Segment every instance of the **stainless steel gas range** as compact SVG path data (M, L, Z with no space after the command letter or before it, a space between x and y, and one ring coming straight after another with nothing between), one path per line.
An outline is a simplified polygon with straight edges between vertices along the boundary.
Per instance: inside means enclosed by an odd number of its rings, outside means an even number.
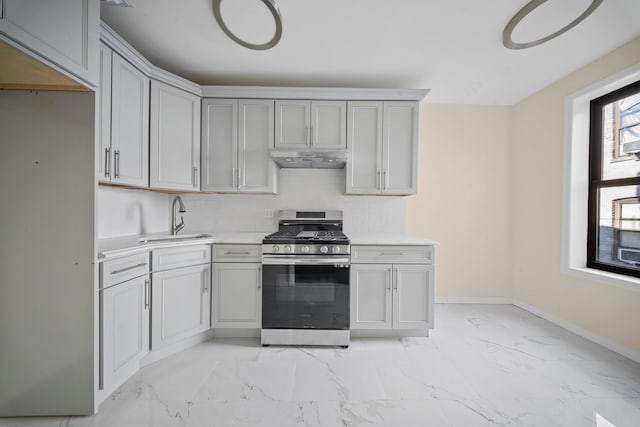
M350 241L342 231L342 211L292 211L279 211L279 230L263 239L263 284L261 341L263 345L327 345L348 347L349 343L350 291L349 287L350 265Z

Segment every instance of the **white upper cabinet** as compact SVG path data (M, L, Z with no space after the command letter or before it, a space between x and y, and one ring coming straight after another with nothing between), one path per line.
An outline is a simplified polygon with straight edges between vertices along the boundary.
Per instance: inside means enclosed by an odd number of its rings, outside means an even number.
M200 184L200 98L181 89L153 80L151 84L150 133L150 187L155 189L178 190L190 190L199 191Z
M335 101L283 100L276 100L275 137L275 148L285 150L344 150L346 146L346 101Z
M97 86L99 78L98 41L99 23L99 0L57 0L53 1L33 0L0 0L0 33L24 46L39 56L52 63L90 86Z
M415 194L417 189L418 145L418 104L414 102L384 102L383 137L382 169L383 175L382 192L386 194L396 194L400 195Z
M381 190L381 159L383 136L383 102L355 101L348 103L348 129L347 133L349 157L346 167L346 192L358 194L379 194Z
M274 124L274 103L270 100L239 100L238 159L238 175L237 186L239 192L250 193L277 193L276 184L276 177L277 171L275 163L271 160L269 150L273 146Z
M275 147L281 149L309 149L311 143L310 136L311 132L310 115L310 101L290 100L275 100L275 106L276 110L275 117L276 122L275 131Z
M101 127L100 134L101 159L99 169L99 181L142 187L148 187L149 143L149 80L143 73L107 47L103 45L101 51L101 77L104 81L100 88L101 111L100 120ZM109 95L109 76L111 81ZM111 69L109 73L109 59Z
M417 189L418 106L417 102L407 101L372 102L366 101L354 101L348 103L348 117L347 142L350 159L347 163L346 194L377 194L400 195L415 194Z
M277 193L277 169L269 154L269 150L273 146L274 124L274 101L257 99L204 99L202 103L202 191L220 192Z
M100 111L99 118L99 163L97 168L99 181L104 182L111 182L113 160L111 150L111 95L112 63L113 51L105 45L100 42L99 57L100 68L99 79L99 86L97 94L99 98Z

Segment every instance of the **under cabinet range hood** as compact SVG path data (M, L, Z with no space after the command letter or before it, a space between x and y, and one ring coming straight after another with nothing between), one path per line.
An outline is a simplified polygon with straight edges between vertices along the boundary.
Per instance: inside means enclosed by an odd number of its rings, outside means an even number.
M340 169L345 167L347 159L347 151L328 151L324 152L318 151L311 152L297 151L271 151L271 157L278 166L282 168L306 168L329 169Z

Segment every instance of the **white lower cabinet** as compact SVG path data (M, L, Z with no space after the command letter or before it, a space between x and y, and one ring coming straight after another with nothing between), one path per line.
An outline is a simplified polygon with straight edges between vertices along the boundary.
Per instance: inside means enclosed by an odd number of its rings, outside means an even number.
M351 329L402 329L409 330L428 329L433 327L433 266L422 264L351 264Z
M210 307L211 301L210 294L211 264L200 265L158 272L154 272L152 278L152 306L151 349L155 350L206 330L210 328Z
M149 276L145 275L101 290L101 353L100 388L110 393L138 370L140 360L149 352L149 311L150 301Z
M262 315L262 276L260 263L213 263L213 295L214 306L212 316L212 328L260 328Z

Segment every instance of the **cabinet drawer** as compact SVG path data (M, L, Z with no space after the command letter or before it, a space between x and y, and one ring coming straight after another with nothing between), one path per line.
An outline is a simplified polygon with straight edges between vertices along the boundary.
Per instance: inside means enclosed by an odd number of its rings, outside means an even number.
M149 266L149 253L145 252L140 254L128 256L108 261L104 261L101 265L100 287L103 289L146 274L150 271Z
M152 251L153 269L154 272L183 267L208 263L211 263L211 245L197 245L193 246L166 248Z
M262 262L262 249L261 245L226 244L219 245L214 245L213 262Z
M353 245L351 248L351 263L393 263L416 264L429 264L433 263L433 246L409 246L389 245L381 246Z

